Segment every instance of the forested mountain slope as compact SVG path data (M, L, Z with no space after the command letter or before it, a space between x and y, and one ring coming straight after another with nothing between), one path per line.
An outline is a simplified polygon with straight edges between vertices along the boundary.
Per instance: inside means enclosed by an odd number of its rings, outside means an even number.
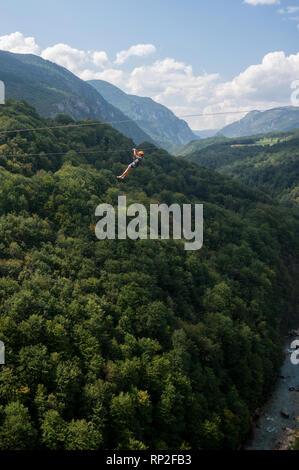
M231 139L216 144L210 145L203 149L187 155L187 158L200 165L205 165L231 177L235 178L239 181L255 189L258 189L277 199L287 205L299 205L299 131L279 134L270 134L254 137L249 137L241 139Z
M0 449L238 449L245 439L250 425L250 416L272 387L281 359L280 335L296 313L299 220L298 211L282 209L269 198L207 168L176 158L148 144L144 163L121 184L115 178L130 161L132 142L107 125L0 134L0 230L1 234L0 287L0 338L6 346L6 364L0 366ZM140 202L148 207L151 202L204 203L204 244L200 252L185 251L183 240L97 240L94 231L96 206L101 202L116 205L119 194L127 195L129 202ZM29 105L10 102L0 108L0 131L71 123L69 118L60 116L52 120L39 117Z
M0 50L0 79L5 83L6 91L6 97L26 101L33 105L42 116L53 117L60 113L65 113L76 119L92 118L107 122L116 121L122 121L112 125L125 135L133 139L137 144L145 140L153 142L149 136L133 122L129 122L129 117L106 101L95 89L63 67L34 55L30 54L16 54Z

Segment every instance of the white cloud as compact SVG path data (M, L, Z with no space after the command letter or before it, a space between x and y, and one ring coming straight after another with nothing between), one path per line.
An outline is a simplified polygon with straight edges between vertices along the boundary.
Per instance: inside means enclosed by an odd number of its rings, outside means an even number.
M56 63L66 68L75 73L87 62L88 54L84 51L73 48L66 44L59 43L53 46L47 48L42 51L41 57L45 59Z
M184 64L183 62L178 62L171 58L167 58L161 61L157 61L150 65L135 68L130 75L125 85L128 92L139 94L148 94L152 97L167 102L169 97L178 99L183 98L189 102L193 101L195 97L201 97L204 90L212 83L219 78L219 74L204 75L194 76L192 66Z
M35 39L32 37L25 37L21 32L16 32L8 35L0 36L0 50L10 51L14 53L33 54L39 54L40 50L39 46L35 43Z
M245 3L256 6L257 5L267 5L280 4L280 0L244 0L244 4Z
M116 65L120 65L124 63L130 56L138 56L140 57L155 53L156 49L154 45L150 44L140 44L132 46L127 50L123 50L117 53L115 63Z
M100 72L97 72L90 69L84 69L79 75L81 79L86 80L104 80L109 82L117 86L123 86L124 82L124 73L122 70L114 69L106 69Z
M217 84L214 90L212 101L216 102L213 107L208 109L220 110L230 106L234 109L253 108L262 109L274 107L282 105L290 105L290 85L292 81L299 77L299 53L287 56L281 51L268 53L263 59L262 64L253 65L249 67L231 81ZM228 118L232 121L232 115Z
M249 67L230 82L224 83L218 86L216 90L216 96L220 98L232 97L240 99L249 98L257 99L269 97L269 99L278 99L281 101L287 100L289 96L289 85L295 76L299 76L299 52L295 55L286 56L283 51L269 53L265 56L261 64L253 65Z
M206 115L212 113L245 110L243 114L238 115L234 114L226 115L185 118L193 129L210 128L220 127L242 117L250 109L263 109L290 104L290 83L299 77L299 53L288 56L282 51L268 53L260 64L252 65L230 81L223 82L218 74L209 74L195 75L191 66L170 58L155 62L150 65L135 68L128 76L124 75L121 87L127 92L144 96L148 96L172 109L177 115L194 114L202 113Z
M107 66L108 61L108 57L105 51L94 51L96 52L91 52L91 54L93 62L96 66L105 67L106 64Z

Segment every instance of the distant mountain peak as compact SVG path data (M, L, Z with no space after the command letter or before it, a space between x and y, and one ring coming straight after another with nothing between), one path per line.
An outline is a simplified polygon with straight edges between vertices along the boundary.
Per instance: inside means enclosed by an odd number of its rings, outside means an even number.
M253 135L270 132L276 132L292 130L292 129L299 128L299 107L293 106L281 106L263 111L255 110L250 112L243 118L225 127L218 132L226 137L233 137L231 138Z

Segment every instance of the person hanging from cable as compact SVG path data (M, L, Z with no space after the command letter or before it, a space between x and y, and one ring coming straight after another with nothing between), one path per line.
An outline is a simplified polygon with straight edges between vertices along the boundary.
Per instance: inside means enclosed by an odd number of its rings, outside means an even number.
M132 163L130 163L124 172L119 176L116 177L119 179L124 179L130 172L133 168L135 168L143 161L144 157L144 153L141 149L141 151L137 151L135 147L133 150L133 159Z

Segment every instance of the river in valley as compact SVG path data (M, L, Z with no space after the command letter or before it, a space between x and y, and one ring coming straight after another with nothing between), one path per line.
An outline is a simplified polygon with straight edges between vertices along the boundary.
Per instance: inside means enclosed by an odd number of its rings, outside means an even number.
M291 359L291 354L290 345L299 336L288 339L285 345L285 353L286 357L283 365L279 373L279 377L275 388L271 397L263 408L260 416L256 424L253 438L246 449L253 450L273 450L281 447L281 443L285 441L290 433L290 429L299 428L299 423L297 419L299 416L299 365L292 364Z

